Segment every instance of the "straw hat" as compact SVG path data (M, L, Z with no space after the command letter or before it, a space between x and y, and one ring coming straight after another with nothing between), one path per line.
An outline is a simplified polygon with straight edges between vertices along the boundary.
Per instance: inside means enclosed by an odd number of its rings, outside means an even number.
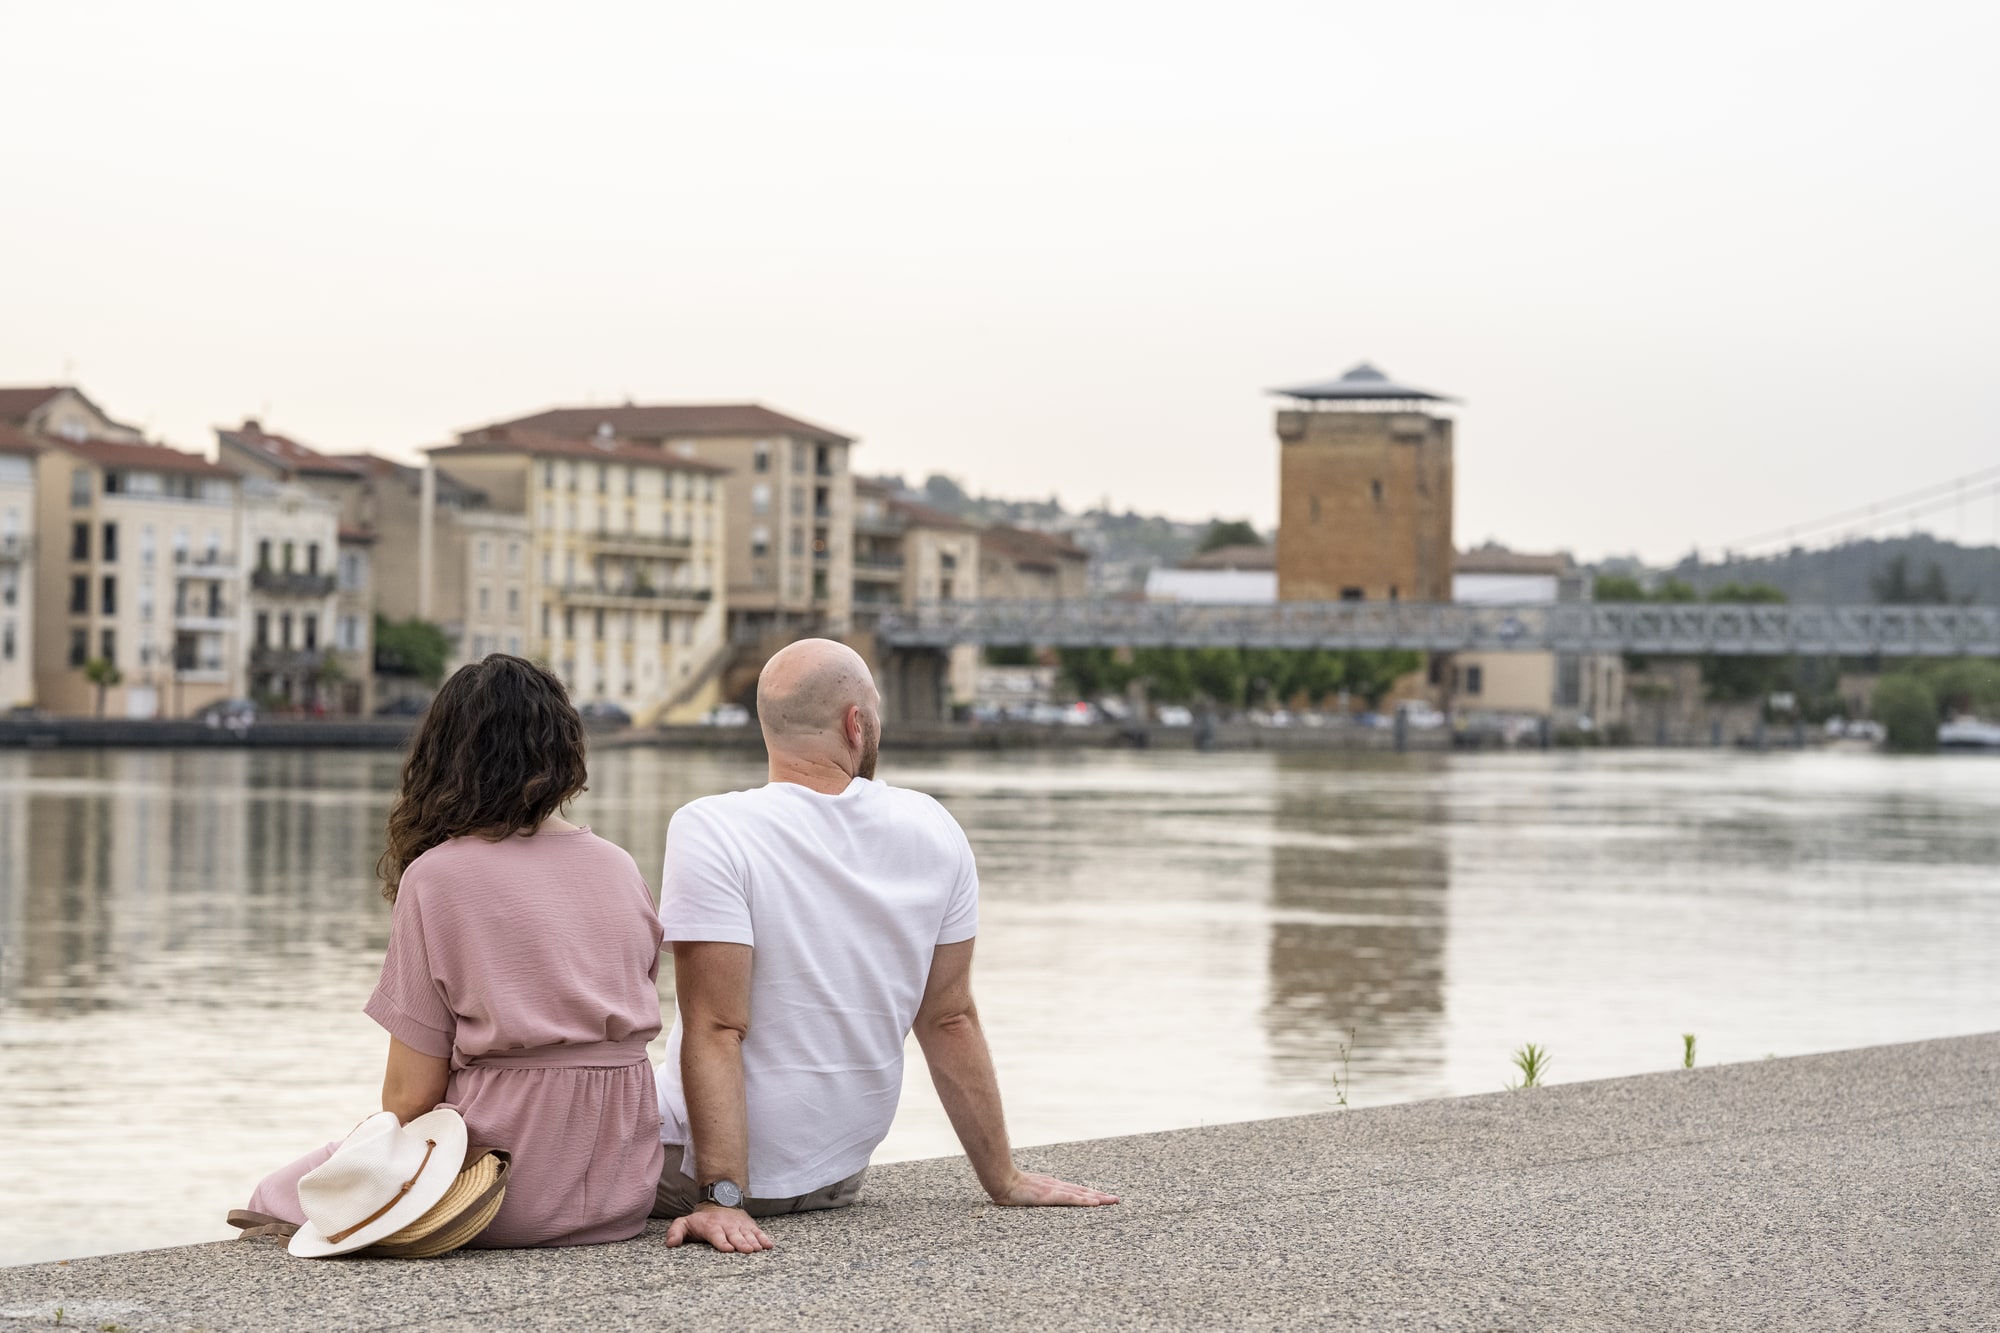
M420 1220L446 1196L456 1181L466 1157L467 1129L457 1110L443 1106L401 1125L395 1113L384 1111L363 1120L326 1162L301 1178L298 1188L299 1206L307 1218L289 1243L289 1253L301 1257L329 1257L365 1249Z
M489 1225L501 1207L510 1172L510 1154L504 1149L470 1148L467 1162L442 1199L416 1221L371 1246L366 1253L375 1256L410 1259L436 1257L466 1245Z

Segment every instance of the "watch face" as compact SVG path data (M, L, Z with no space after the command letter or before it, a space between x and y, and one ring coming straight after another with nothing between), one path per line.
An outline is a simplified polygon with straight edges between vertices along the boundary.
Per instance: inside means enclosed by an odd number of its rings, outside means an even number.
M723 1206L733 1208L741 1205L742 1199L741 1190L732 1182L724 1180L715 1183L710 1190L713 1201Z

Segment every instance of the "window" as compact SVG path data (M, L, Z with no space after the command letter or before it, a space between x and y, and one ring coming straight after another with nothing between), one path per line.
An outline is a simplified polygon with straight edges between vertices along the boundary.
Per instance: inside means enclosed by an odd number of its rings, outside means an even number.
M272 545L268 538L259 539L257 567L259 571L268 571L272 569L271 560Z
M74 507L86 506L90 504L93 494L92 474L88 468L77 468L72 471L71 502Z
M211 529L205 535L205 550L204 559L211 564L219 562L221 540L218 530Z
M477 589L477 601L479 612L486 613L490 608L490 591L488 587L482 586Z
M89 609L89 580L87 575L77 575L72 577L70 604L70 614L87 614Z
M507 646L506 651L510 654L518 656L521 651L521 636L517 633L510 633L506 639Z
M599 608L594 611L594 638L601 641L605 638L605 612L603 608Z
M552 608L549 603L544 603L542 607L541 632L544 639L552 637Z
M1389 589L1389 599L1392 603L1400 601L1399 590L1399 586L1392 584Z
M760 558L768 555L770 538L768 529L761 526L752 529L751 538L751 553L753 557Z
M118 528L115 522L105 522L102 529L102 541L103 561L114 562L118 559Z
M18 567L9 566L0 570L0 604L11 607L18 603L19 580Z
M805 550L804 537L804 528L794 525L790 531L790 554L795 557L802 556Z
M346 551L339 555L339 579L341 589L347 591L358 591L366 585L366 559L361 551Z
M106 628L100 632L100 655L106 662L116 662L116 633L114 629Z
M343 651L357 651L361 648L360 637L360 617L352 615L339 616L336 629L336 646Z
M663 612L660 617L661 637L661 643L671 643L674 616Z
M1383 484L1380 479L1371 480L1371 490L1373 502L1379 505L1382 502L1384 493Z
M802 517L805 510L805 491L803 487L795 486L791 493L791 511L794 516Z
M1476 664L1466 666L1465 673L1465 690L1467 694L1476 696L1482 693L1483 685L1483 666Z
M761 516L769 513L771 502L771 488L769 484L760 482L754 485L752 489L752 513Z
M543 484L545 488L553 489L556 485L556 469L554 461L545 461L543 475Z
M0 660L13 661L16 655L16 632L14 622L9 619L0 629Z
M610 467L593 467L596 483L596 488L599 494L608 493Z
M100 613L107 616L116 615L117 587L115 576L106 575L102 579Z
M88 659L88 630L83 628L74 628L71 632L68 661L71 668L81 668Z
M767 473L770 469L770 449L767 442L760 441L754 446L753 461L753 470L758 473Z
M637 481L638 469L628 467L625 471L625 493L628 497L637 495Z
M803 441L794 441L792 445L792 471L797 474L804 474L807 470L807 448Z
M510 615L518 615L520 608L520 589L511 587L507 591L507 608Z
M941 553L939 559L941 569L945 571L954 571L957 566L957 559L955 554L949 553Z
M73 524L70 558L74 561L88 561L90 557L90 524L80 522Z
M491 558L491 550L490 541L481 538L477 543L477 564L482 567L489 565Z
M507 564L509 569L517 571L522 567L522 545L518 542L510 542L508 546Z
M564 638L574 639L575 635L575 608L565 608L564 615Z
M1359 602L1365 600L1365 593L1362 588L1354 587L1342 587L1340 594L1340 600L1344 602Z
M316 576L319 572L320 548L317 543L308 543L306 547L306 569L308 574Z
M264 649L270 647L270 635L269 612L256 612L254 626L254 646L259 649Z
M172 537L175 563L182 564L188 562L189 540L189 532L183 528L175 528Z
M316 651L318 646L318 616L314 613L307 613L302 616L302 647L309 652Z
M288 574L294 570L295 546L293 542L288 541L283 543L282 552L282 570Z
M140 537L140 555L142 563L147 566L153 565L156 560L156 542L155 531L151 523L142 527Z
M279 614L279 646L286 650L290 650L292 646L292 615L288 612Z

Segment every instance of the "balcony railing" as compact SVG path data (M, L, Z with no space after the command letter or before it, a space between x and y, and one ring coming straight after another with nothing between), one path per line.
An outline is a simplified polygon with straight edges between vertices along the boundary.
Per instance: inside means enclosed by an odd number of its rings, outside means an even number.
M234 628L234 623L227 605L219 601L214 603L200 603L175 608L174 617L176 628L190 630L225 630Z
M611 548L626 548L651 553L686 553L692 549L692 537L657 533L623 532L599 530L585 535L585 541L597 546Z
M266 646L254 647L250 655L250 666L253 671L274 673L311 672L319 670L327 656L326 650L317 649L289 649Z
M0 537L0 563L18 563L28 558L30 545L24 538L18 535Z
M319 598L331 594L335 590L336 576L330 573L307 573L291 571L279 571L259 568L251 576L252 587L261 592L277 596L309 598Z
M184 549L178 549L173 553L176 572L179 576L222 579L232 577L236 573L237 562L234 556L220 551L203 551L199 553Z
M563 599L572 603L588 605L617 605L624 606L661 605L700 606L709 603L714 596L710 588L658 588L646 585L634 585L621 588L610 588L587 585L570 585L560 589Z

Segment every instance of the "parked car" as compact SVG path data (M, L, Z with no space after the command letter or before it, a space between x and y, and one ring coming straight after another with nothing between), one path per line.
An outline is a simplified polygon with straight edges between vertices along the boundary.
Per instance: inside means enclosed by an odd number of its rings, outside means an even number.
M1062 725L1079 726L1090 725L1104 721L1104 716L1096 706L1086 701L1079 701L1059 711L1059 720Z
M751 719L749 711L743 705L732 703L724 703L716 706L703 716L700 724L705 726L726 727L743 727L749 725Z
M259 709L253 701L240 697L214 701L196 712L195 717L211 728L226 728L238 731L246 729L258 719Z
M387 717L412 717L421 715L427 709L428 701L420 696L404 695L386 701L375 710L376 716Z
M1193 724L1193 712L1183 705L1163 705L1156 710L1156 720L1161 726L1176 727L1187 727Z
M1423 730L1434 729L1444 726L1446 721L1445 714L1428 703L1421 701L1408 701L1398 706L1398 710L1411 728Z
M623 729L631 726L633 717L624 709L615 703L604 700L586 702L578 708L578 713L586 725L604 729Z

